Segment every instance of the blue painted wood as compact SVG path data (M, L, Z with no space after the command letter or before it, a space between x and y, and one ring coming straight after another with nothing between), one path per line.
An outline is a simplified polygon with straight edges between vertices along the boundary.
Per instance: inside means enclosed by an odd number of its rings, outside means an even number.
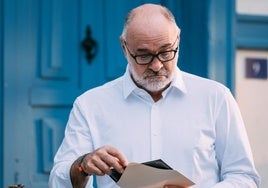
M268 16L262 16L242 15L237 15L237 19L236 31L235 36L236 34L236 46L239 48L247 48L254 49L267 50L268 48Z
M3 13L3 1L0 1L0 99L1 103L0 108L0 145L0 186L4 185L3 184L3 148L4 144L3 139L4 134L3 131L4 127L3 120L3 115L4 109L3 111L4 103L3 105L4 98L3 94L4 86L3 73L4 75L3 66L4 65L3 58L3 18L4 14Z
M3 187L13 184L20 183L25 184L26 187L47 187L49 171L52 166L52 157L58 147L63 135L63 125L65 126L74 96L79 94L81 89L79 85L80 76L77 64L79 57L80 48L78 38L78 4L72 2L58 1L22 1L10 0L4 2L4 49L5 75L4 79L6 79L4 117L5 123L4 143L8 143L5 148L4 155L5 164L3 168L5 172L3 176ZM36 122L43 122L40 127ZM56 19L51 19L53 14Z
M47 118L45 117L40 119L40 120L36 122L36 128L37 142L38 147L39 146L37 150L40 152L36 152L39 154L38 159L38 169L40 169L40 172L44 173L48 175L49 174L53 164L53 160L56 153L59 145L60 145L64 135L64 131L66 122L61 118L59 117L51 117Z
M234 38L235 4L235 0L218 1L214 1L210 0L207 1L208 11L208 44L207 48L208 58L208 77L212 79L216 80L222 83L228 87L233 91L234 89L234 66L235 68L234 61L234 57L235 47Z
M78 89L71 92L70 91L70 87L72 86L48 86L44 87L38 86L36 86L30 89L29 104L33 107L54 107L52 108L59 107L72 107L73 102L78 95L82 92Z
M63 1L41 1L40 5L42 8L40 12L40 49L41 77L44 78L69 79L73 72L75 67L75 62L77 59L75 54L74 48L77 44L77 36L73 34L77 33L78 24L77 11L74 6L73 8L71 3L66 3ZM73 56L70 54L74 54Z
M207 58L207 32L208 24L206 21L207 17L207 12L206 1L201 1L190 0L186 1L178 1L178 5L182 9L177 11L181 13L178 18L178 23L181 28L181 41L180 50L179 67L183 70L199 75L203 77L208 77Z
M3 53L4 71L5 73L4 78L6 86L4 90L4 110L3 114L4 118L4 126L3 143L5 144L3 154L3 161L4 159L3 168L4 173L2 177L3 177L3 182L4 186L2 187L7 187L7 185L17 181L18 177L17 168L15 168L15 163L19 163L20 161L19 159L14 157L15 149L14 148L15 139L8 139L11 138L16 138L17 143L21 138L17 139L17 133L15 127L15 120L18 116L17 115L17 109L13 107L18 105L15 103L16 95L16 90L17 86L16 81L11 75L12 72L16 77L18 73L13 71L17 69L17 64L15 64L15 53L11 55L15 48L15 45L14 45L16 37L15 32L17 28L14 27L15 18L15 14L7 14L7 12L14 11L13 7L15 2L10 1L10 3L4 2L3 5L3 21L3 37ZM8 170L12 168L14 170Z

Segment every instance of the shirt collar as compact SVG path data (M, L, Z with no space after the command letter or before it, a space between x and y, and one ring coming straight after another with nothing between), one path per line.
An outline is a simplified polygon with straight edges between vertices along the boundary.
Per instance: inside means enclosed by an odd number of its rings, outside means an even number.
M130 74L129 70L129 66L128 64L125 72L125 73L123 77L123 94L125 99L136 89L138 88L133 81Z
M126 71L123 77L124 82L123 83L123 94L125 99L135 90L139 89L133 81L130 74L129 69L129 65L127 65ZM170 88L174 88L184 93L187 93L187 90L185 84L183 80L182 73L182 71L177 67L175 71L174 79L171 84L170 86L167 90L171 89Z
M175 88L184 93L187 93L187 89L185 83L183 79L183 72L177 67L175 71L174 79L171 84L171 87Z

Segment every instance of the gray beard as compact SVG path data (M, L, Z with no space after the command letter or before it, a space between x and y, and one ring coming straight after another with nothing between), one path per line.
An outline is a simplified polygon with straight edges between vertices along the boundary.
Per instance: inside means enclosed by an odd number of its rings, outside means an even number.
M129 66L129 70L132 77L135 82L138 86L139 87L143 88L148 91L155 92L161 91L162 90L166 88L171 82L173 78L168 71L164 70L160 70L159 73L166 75L166 79L164 80L157 78L145 78L149 75L157 74L155 75L159 74L151 71L148 71L144 73L143 77L139 77L135 71L133 70L131 66Z

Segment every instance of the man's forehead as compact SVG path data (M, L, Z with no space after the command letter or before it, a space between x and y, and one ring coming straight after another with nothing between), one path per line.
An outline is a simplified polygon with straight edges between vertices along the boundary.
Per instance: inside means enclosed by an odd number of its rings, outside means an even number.
M146 40L156 39L163 38L173 38L179 33L178 28L174 27L174 25L169 24L164 27L160 27L159 25L146 24L148 25L136 25L138 26L133 25L128 28L126 35L126 39L129 40L145 39Z

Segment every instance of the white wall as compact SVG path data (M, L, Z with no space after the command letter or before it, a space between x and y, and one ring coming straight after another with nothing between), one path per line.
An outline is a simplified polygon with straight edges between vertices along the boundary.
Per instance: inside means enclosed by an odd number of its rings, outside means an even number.
M236 98L241 110L242 115L244 119L250 142L252 149L255 162L257 169L262 179L261 188L268 188L268 148L267 150L268 135L268 79L250 79L245 77L245 58L261 58L268 59L268 51L247 50L243 50L237 49L236 56L236 86L235 90L236 94ZM268 16L268 0L236 0L236 10L238 14L259 15Z
M268 80L266 79L245 78L245 58L261 58L268 59L268 51L237 50L236 57L236 98L241 110L242 115L244 119L249 138L251 145L256 166L258 171L262 179L261 188L268 188L268 148L267 150L268 133Z
M268 15L268 0L236 0L236 8L238 13L241 14L261 15Z

